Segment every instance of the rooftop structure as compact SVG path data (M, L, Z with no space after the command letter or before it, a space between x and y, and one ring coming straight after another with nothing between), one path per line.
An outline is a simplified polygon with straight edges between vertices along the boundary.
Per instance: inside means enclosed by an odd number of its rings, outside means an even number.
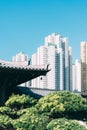
M16 65L12 62L11 62L0 60L0 105L3 105L4 103L5 102L10 90L14 87L20 84L35 78L41 75L46 75L46 74L49 70L48 65L31 65L27 66L29 65L24 66L22 65L17 65L16 63Z

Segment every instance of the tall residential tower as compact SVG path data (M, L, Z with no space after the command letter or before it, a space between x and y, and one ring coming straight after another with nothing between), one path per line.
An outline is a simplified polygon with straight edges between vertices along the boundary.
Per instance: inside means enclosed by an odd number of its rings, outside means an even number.
M85 94L87 90L87 42L81 42L81 90L83 94Z
M68 46L68 39L66 37L62 37L61 35L54 33L46 37L45 38L45 45L38 48L37 53L33 54L32 57L32 64L37 65L48 64L49 62L51 70L52 71L48 72L47 76L42 76L37 78L33 80L32 81L32 87L36 87L52 89L61 90L71 90L72 88L72 76L70 76L72 73L72 48Z
M79 92L81 92L81 63L77 60L76 59L75 64L72 65L72 91Z

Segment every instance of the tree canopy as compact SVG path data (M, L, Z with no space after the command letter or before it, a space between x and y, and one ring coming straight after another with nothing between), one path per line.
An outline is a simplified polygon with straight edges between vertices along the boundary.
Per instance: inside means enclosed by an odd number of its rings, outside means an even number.
M60 117L64 117L78 119L78 118L80 119L87 118L87 102L86 104L85 99L83 99L80 95L67 91L57 91L59 92L55 92L48 95L40 99L36 105L37 109L39 109L40 112L49 112L52 117L55 118Z
M36 104L37 100L33 98L28 95L23 94L21 95L17 94L17 95L12 94L12 96L6 101L5 105L8 107L19 110L20 109L21 109L25 108L30 107Z
M56 92L46 95L48 96L43 97L37 101L37 100L29 96L22 94L24 95L14 95L14 94L6 101L5 106L1 107L0 108L0 126L2 126L4 130L4 128L10 128L16 130L40 130L38 129L45 130L87 130L87 124L86 126L87 118L87 104L84 98L83 98L78 94L66 91L56 91ZM80 124L79 121L80 120L86 124L84 125Z

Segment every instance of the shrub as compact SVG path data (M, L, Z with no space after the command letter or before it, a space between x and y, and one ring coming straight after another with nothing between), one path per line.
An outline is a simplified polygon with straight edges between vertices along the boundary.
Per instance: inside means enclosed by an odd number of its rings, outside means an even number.
M2 127L7 128L12 127L12 120L9 116L0 114L0 125L1 123Z
M25 130L37 130L41 129L42 130L46 130L47 125L50 120L49 121L49 117L43 115L39 115L34 109L35 108L30 108L30 111L28 108L28 112L27 112L21 116L20 117L19 119L15 120L14 119L13 125L15 129L20 129L18 128Z
M2 107L0 107L0 114L7 115L12 118L16 118L17 117L16 112L12 109L8 107L4 106Z
M81 96L71 92L65 91L57 91L59 92L55 92L44 97L39 100L36 106L38 110L42 113L43 112L49 112L51 116L51 117L55 118L62 117L73 118L78 119L82 119L87 118L87 105L85 101Z
M31 116L34 114L38 114L38 110L34 107L30 107L32 108L27 108L19 110L17 113L17 114L19 117L25 114Z
M47 126L47 129L50 130L87 130L87 127L86 129L83 125L79 125L81 124L77 121L75 120L70 120L63 118L59 119L52 120Z
M25 108L30 107L36 104L37 100L32 98L33 97L28 96L23 94L24 95L15 95L13 94L6 102L5 104L6 106L11 108L17 110Z

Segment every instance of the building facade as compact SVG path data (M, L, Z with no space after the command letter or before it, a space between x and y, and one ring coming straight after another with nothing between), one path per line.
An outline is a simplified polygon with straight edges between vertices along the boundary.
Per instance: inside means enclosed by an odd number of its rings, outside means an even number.
M49 62L51 70L52 71L48 72L47 76L39 77L36 79L32 80L32 87L46 88L50 89L63 90L71 90L72 86L72 77L70 77L72 69L72 48L68 46L68 39L66 37L62 37L61 35L54 33L46 37L45 38L45 45L38 48L37 53L33 54L32 57L32 64L40 65L44 64L48 64Z
M69 54L68 53L69 57L69 90L72 91L72 47L70 45L69 48L68 52Z
M75 64L72 65L72 91L79 92L81 92L81 63L77 60L76 59Z
M85 93L87 90L87 42L81 42L81 89L82 93Z
M16 65L26 66L30 64L30 57L29 59L28 55L24 54L26 53L21 52L17 54L15 54L17 55L12 57L12 62ZM29 80L28 82L26 82L22 84L20 84L20 86L24 86L29 87L31 83Z
M20 65L24 65L25 66L30 64L30 60L27 54L26 54L22 52L19 53L15 55L17 56L13 56L12 58L12 62L14 62L14 64Z

